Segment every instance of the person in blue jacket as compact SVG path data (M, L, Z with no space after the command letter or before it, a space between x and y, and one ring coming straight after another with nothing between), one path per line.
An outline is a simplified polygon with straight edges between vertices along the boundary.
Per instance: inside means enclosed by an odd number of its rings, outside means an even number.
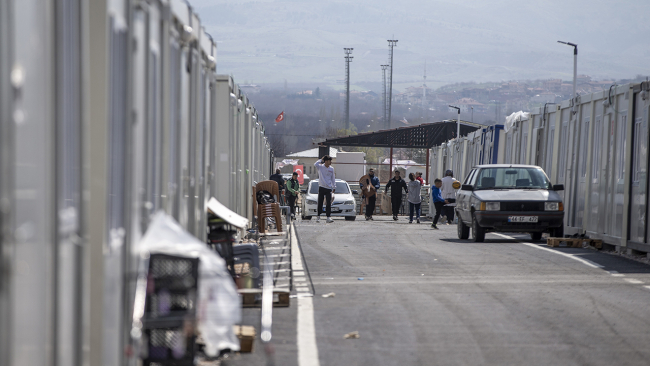
M440 189L442 185L442 180L438 179L434 179L434 184L431 188L431 201L434 204L436 211L435 217L433 218L433 222L431 226L434 229L438 229L437 224L439 218L444 205L449 202L442 198L441 191Z

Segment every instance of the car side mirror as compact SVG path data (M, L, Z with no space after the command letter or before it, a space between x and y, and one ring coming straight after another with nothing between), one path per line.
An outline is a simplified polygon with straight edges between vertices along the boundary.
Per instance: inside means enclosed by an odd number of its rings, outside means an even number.
M467 184L463 184L461 187L461 190L469 191L473 191L474 190L472 185Z
M302 193L305 194L307 193L307 190L305 189L303 189L299 191Z
M357 193L358 195L358 191L356 190L352 190L352 193L356 195Z
M563 191L564 189L564 185L562 184L555 184L557 185L553 185L553 190L556 191Z

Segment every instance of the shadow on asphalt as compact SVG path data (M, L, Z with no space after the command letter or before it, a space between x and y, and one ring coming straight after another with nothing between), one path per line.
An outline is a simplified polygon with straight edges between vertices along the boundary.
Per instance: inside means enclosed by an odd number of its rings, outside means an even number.
M478 243L471 240L456 239L448 238L441 238L438 240L445 242L453 243L468 244L511 244L520 242L518 240L498 239L490 239L486 238L483 242Z
M531 242L541 247L572 255L577 256L583 259L588 260L599 265L603 266L603 270L611 272L617 272L622 274L643 273L650 273L650 265L621 256L591 249L581 248L557 247L553 248L547 247L545 243L539 242Z

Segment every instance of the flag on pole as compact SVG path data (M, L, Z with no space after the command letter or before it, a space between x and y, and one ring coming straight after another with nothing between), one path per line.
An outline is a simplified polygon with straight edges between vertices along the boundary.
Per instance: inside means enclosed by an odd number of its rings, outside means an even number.
M275 122L278 123L284 120L284 111L283 111L276 117Z

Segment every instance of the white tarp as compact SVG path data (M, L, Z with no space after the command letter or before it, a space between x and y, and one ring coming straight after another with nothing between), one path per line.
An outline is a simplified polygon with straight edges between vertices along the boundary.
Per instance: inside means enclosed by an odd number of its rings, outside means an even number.
M402 160L392 159L393 169L397 168L401 168L406 169L410 166L415 165L420 165L416 162L411 160ZM391 160L391 159L387 158L381 163L384 164L390 164Z
M198 328L205 342L207 355L216 356L221 350L228 349L235 351L240 350L240 344L233 330L233 326L241 321L241 302L235 284L226 267L225 261L205 244L186 231L170 216L161 211L154 215L147 231L142 239L134 248L134 253L138 258L142 258L141 254L156 253L200 259L198 284L199 288L196 312Z
M520 121L529 119L530 113L521 111L517 112L515 112L510 115L506 117L506 121L504 127L504 129L506 133L514 126L517 121Z
M237 214L229 209L217 200L216 198L212 197L209 201L207 207L208 211L212 213L234 226L241 229L246 229L250 220Z

